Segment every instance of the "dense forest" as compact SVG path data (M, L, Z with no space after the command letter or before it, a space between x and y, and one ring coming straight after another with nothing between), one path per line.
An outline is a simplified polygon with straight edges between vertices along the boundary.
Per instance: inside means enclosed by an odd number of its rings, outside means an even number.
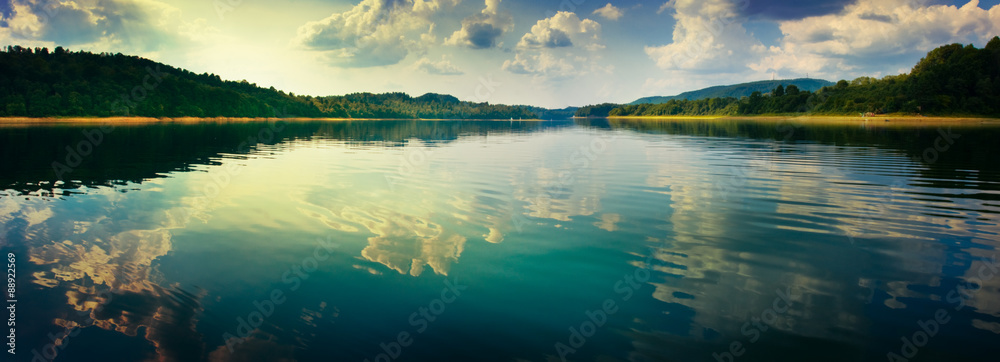
M560 118L573 114L578 117L700 115L786 115L807 113L821 115L898 114L951 115L1000 115L1000 37L994 37L983 49L955 44L940 47L928 53L909 73L881 78L862 77L851 81L842 80L814 91L801 89L794 84L780 85L768 92L756 91L745 97L720 97L691 100L675 99L656 104L649 103L625 105L605 104L558 110L461 101L453 96L429 93L415 98L403 93L370 94L366 93L319 97L297 95L243 81L226 81L213 74L198 74L135 56L105 53L71 52L59 46L53 50L10 46L0 51L0 116L54 117L65 116L230 117L318 117L426 119L505 119Z
M374 94L370 93L355 93L344 96L306 97L324 116L342 118L390 118L413 119L534 119L538 116L526 106L514 106L467 102L461 101L453 96L430 93L415 98L403 93Z
M435 119L480 119L537 118L536 113L526 106L493 105L486 103L463 102L452 96L428 93L418 98L402 93L375 94L358 93L341 96L316 97L297 95L243 81L225 81L215 74L197 74L139 57L108 53L70 52L59 46L50 52L47 48L25 48L18 46L9 46L0 52L0 116L54 117L68 116L225 117L313 117Z
M610 103L604 103L600 104L581 107L576 111L575 116L578 117L607 117L610 111L620 106L621 105Z
M951 44L932 50L909 73L881 78L862 77L851 81L842 80L834 85L824 87L815 92L802 90L792 84L787 87L780 85L769 93L755 92L747 97L736 98L732 97L694 100L673 100L658 104L613 105L605 104L583 107L577 111L576 117L657 116L683 115L688 116L713 115L731 116L736 115L790 115L806 113L820 115L900 114L949 116L1000 116L1000 37L995 37L981 50L971 45Z
M654 104L665 103L671 100L696 100L716 98L741 98L745 96L749 96L754 92L768 93L775 89L778 85L785 86L793 85L802 90L811 91L816 91L826 86L831 86L835 84L826 80L806 78L798 79L771 80L751 82L732 85L716 86L694 91L685 92L675 96L659 96L642 98L629 104L634 105L648 103Z

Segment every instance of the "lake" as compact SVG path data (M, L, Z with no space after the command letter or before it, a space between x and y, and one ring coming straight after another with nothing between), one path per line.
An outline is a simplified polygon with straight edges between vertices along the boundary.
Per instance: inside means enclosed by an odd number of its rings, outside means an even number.
M913 125L882 121L825 123L745 120L416 121L351 121L225 122L106 125L97 120L93 124L0 127L0 246L15 268L14 303L16 360L97 361L608 361L992 361L1000 351L1000 268L1000 125L987 123Z

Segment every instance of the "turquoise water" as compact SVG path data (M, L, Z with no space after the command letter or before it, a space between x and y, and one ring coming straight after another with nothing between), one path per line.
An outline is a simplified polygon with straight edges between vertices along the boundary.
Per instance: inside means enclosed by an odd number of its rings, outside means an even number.
M16 354L14 360L119 361L280 361L724 361L895 360L995 361L1000 333L1000 273L995 268L1000 236L1000 128L996 124L909 126L886 123L806 124L752 121L596 121L569 122L377 121L119 125L0 127L0 246L16 263Z

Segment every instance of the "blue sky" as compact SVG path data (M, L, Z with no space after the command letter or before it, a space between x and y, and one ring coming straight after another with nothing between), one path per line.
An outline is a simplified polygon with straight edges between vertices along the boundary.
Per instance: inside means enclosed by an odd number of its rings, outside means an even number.
M956 42L981 46L1000 33L1000 1L872 0L672 0L668 1L590 0L288 0L0 0L0 44L54 47L135 54L200 73L207 72L301 94L334 95L362 91L378 92L403 91L417 96L426 92L450 93L464 100L557 107L605 102L627 102L650 95L670 95L707 86L765 79L810 77L834 80L905 73L929 50L943 44Z

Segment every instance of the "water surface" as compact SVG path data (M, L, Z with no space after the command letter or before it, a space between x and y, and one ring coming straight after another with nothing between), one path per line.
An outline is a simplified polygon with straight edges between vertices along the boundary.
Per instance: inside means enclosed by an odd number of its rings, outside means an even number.
M1000 126L985 124L914 126L880 123L805 124L755 121L603 120L569 122L385 121L168 124L9 127L0 131L0 247L17 258L17 360L50 359L61 361L165 360L434 361L720 361L887 360L892 352L908 360L992 361L1000 350L1000 281L995 262L1000 239Z

